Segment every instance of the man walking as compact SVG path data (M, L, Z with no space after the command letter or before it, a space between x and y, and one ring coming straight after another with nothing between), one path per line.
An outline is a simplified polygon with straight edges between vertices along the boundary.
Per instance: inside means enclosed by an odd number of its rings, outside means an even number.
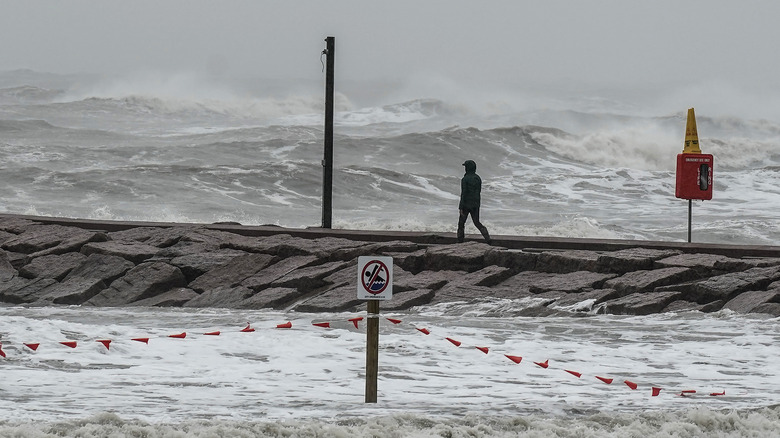
M464 241L465 231L465 223L470 213L473 223L479 230L489 245L491 241L487 228L479 221L479 217L481 184L481 178L476 173L476 164L473 160L468 160L463 163L466 172L461 181L461 193L459 205L459 218L457 232L457 237L459 243Z

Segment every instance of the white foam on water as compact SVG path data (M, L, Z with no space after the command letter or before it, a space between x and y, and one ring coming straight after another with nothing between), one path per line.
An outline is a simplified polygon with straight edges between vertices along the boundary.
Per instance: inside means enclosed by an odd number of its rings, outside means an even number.
M142 433L148 436L210 436L220 430L225 434L374 434L378 436L505 436L731 436L735 435L772 436L780 424L780 385L774 365L780 358L778 350L766 347L780 342L776 319L740 316L729 312L708 315L691 313L630 317L613 316L528 318L512 316L538 304L531 300L484 300L472 303L450 303L383 315L403 320L398 326L382 319L380 341L379 403L363 404L365 331L362 321L356 330L348 320L359 313L306 314L218 309L116 309L0 307L0 341L7 357L0 360L0 405L6 421L0 422L0 436L92 436ZM312 326L314 321L334 321L331 330ZM628 379L640 385L635 392L622 383ZM507 359L504 354L524 357L519 365ZM680 397L680 390L697 389L693 396ZM248 320L256 332L240 333ZM663 389L657 398L650 395L652 385ZM137 337L150 337L149 345L130 340ZM108 351L97 339L113 339ZM34 353L22 343L41 343ZM78 341L74 350L59 341ZM186 331L185 340L167 337ZM291 320L292 329L274 328ZM609 386L595 376L615 379ZM566 369L582 373L581 379L567 373ZM427 336L415 329L426 328L432 333ZM488 355L474 347L489 347ZM549 369L533 365L547 361ZM220 336L203 335L220 329ZM458 348L446 337L462 342Z

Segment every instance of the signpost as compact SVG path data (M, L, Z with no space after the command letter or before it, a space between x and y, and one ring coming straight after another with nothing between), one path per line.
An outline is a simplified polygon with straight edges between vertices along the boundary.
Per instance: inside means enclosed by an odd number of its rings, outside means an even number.
M392 299L393 262L392 257L384 256L380 257L366 256L360 256L358 260L357 281L357 299L367 300L367 330L365 403L377 403L377 395L378 361L379 343L379 301Z

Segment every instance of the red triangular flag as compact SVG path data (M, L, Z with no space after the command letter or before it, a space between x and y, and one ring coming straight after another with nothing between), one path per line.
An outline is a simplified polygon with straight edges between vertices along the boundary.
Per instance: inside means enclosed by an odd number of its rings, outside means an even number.
M110 348L110 343L113 341L109 340L98 340L95 342L99 342L103 344L108 351Z
M581 378L582 374L578 372L569 370L563 370L579 378Z
M662 388L658 387L652 387L652 396L657 396L659 395Z
M349 321L353 323L355 328L359 328L358 326L358 322L363 320L363 317L355 317L357 318L352 318L347 321Z
M149 338L132 338L131 340L148 344L149 340Z
M720 393L711 393L710 396L724 396L725 394L725 390Z
M639 387L638 386L636 383L626 380L623 382L633 390L635 390Z
M486 354L488 354L489 350L489 348L487 347L474 347L477 349L481 351Z
M462 344L462 343L456 340L452 339L448 337L446 339L453 344L458 347Z
M66 346L67 346L71 348L76 348L77 344L77 342L75 341L63 341L59 343Z
M389 321L394 324L399 324L403 321L402 320L390 318L385 318Z
M330 322L322 322L320 323L313 323L314 326L316 326L324 328L330 328Z
M545 360L547 361L541 363L539 362L533 362L537 365L541 367L547 369L549 365L549 360Z
M506 355L504 356L506 357L512 361L517 364L520 364L522 360L522 357L518 356Z
M613 380L612 378L606 378L598 376L594 376L598 379L607 384L610 384L614 381Z
M0 357L6 358L7 357L5 352L2 349L2 345L0 342Z
M429 335L430 333L430 331L428 329L424 328L418 328L416 329L426 335Z
M287 329L292 328L292 323L288 321L288 322L282 324L278 324L276 327L276 328L283 329Z
M186 338L186 332L183 332L179 334L170 335L167 337L173 338L177 338L182 339Z
M36 351L38 348L40 344L38 343L25 343L24 345L34 351Z
M204 335L213 336L218 336L222 333L219 331L212 331L214 332L210 332L204 333Z

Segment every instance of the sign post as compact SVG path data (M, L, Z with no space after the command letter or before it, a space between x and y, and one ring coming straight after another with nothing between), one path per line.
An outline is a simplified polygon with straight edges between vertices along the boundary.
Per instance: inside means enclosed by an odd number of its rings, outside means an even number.
M388 300L392 297L392 275L393 264L392 257L382 256L384 257L360 256L358 262L357 299L367 300L367 331L365 403L377 403L377 395L379 339L379 301Z

